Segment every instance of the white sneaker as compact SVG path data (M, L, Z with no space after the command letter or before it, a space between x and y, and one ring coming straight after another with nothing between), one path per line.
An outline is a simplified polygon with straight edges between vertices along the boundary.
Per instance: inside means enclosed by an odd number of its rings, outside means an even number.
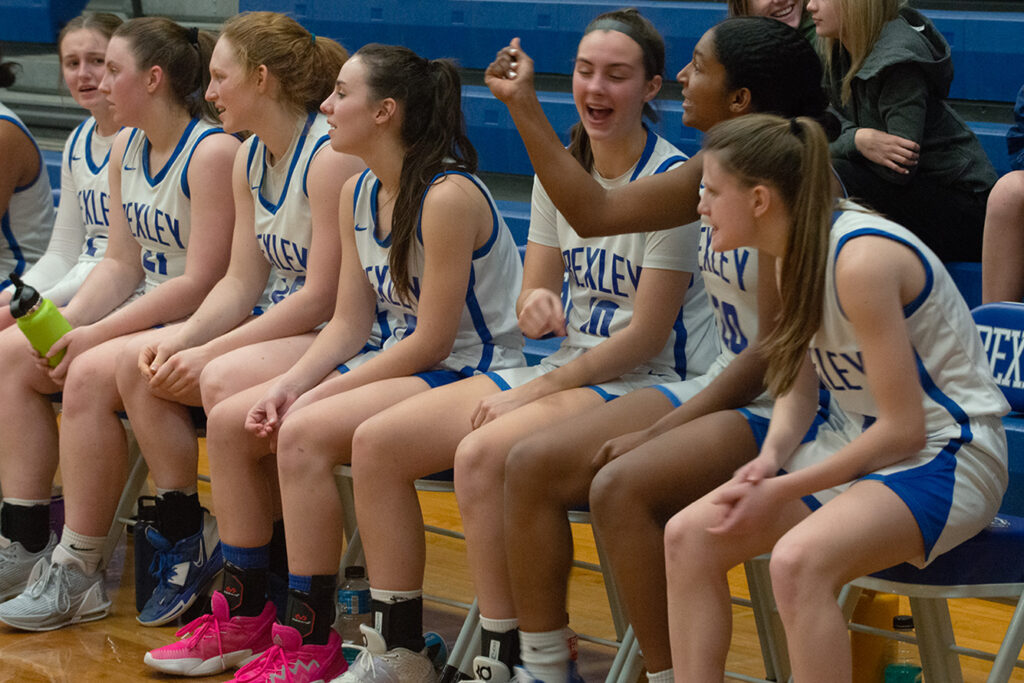
M47 545L40 551L35 553L27 551L22 544L0 536L0 602L4 602L20 594L26 587L33 568L39 560L44 558L48 561L57 542L56 535L51 531Z
M419 653L403 648L387 649L382 635L375 629L362 623L360 629L367 643L347 671L333 681L333 683L436 683L437 678L432 662L424 652Z
M511 673L506 665L501 661L480 655L474 658L472 666L475 678L471 683L509 683L511 677Z
M41 558L34 567L28 585L20 595L0 605L0 621L19 629L31 631L48 631L76 623L101 619L108 614L111 603L105 593L102 571L90 576L76 563L60 564Z

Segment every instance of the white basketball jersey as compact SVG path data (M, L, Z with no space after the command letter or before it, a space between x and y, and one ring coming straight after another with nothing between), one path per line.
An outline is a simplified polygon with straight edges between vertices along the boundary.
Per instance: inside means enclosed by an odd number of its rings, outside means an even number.
M263 142L255 137L248 140L247 177L253 199L255 222L255 234L261 250L273 269L268 286L258 305L264 309L279 302L305 285L308 257L312 236L312 222L307 186L309 167L315 154L328 142L326 117L310 113L285 154L272 165L268 162L268 152Z
M142 247L141 259L145 274L145 291L150 291L161 283L184 274L190 229L190 189L188 185L187 172L196 146L205 136L223 132L220 128L201 119L193 119L183 132L172 154L161 169L150 168L150 144L141 130L133 130L121 162L121 181L122 201L128 225L133 235Z
M834 267L841 249L851 240L863 236L881 236L905 245L916 253L926 272L926 284L919 296L903 309L916 361L926 419L926 434L931 435L945 428L960 426L969 433L969 418L986 415L1003 415L1009 407L991 375L978 333L967 306L941 261L910 231L878 215L867 213L847 201L837 214L831 231L826 278L822 326L811 341L810 352L820 380L850 419L866 428L877 415L877 406L868 388L861 355L852 326L843 313L835 290Z
M85 237L79 262L99 262L105 253L108 239L110 204L108 174L109 157L113 136L105 138L98 135L95 118L90 117L76 128L68 140L65 150L64 160L69 170L78 202L80 220Z
M712 228L702 221L699 242L699 266L706 291L714 313L717 331L720 338L720 357L718 363L724 367L750 344L756 340L758 335L758 313L757 298L758 276L758 255L756 250L743 247L728 251L718 252L711 249Z
M701 278L696 276L698 265L698 222L666 230L590 238L580 237L561 213L557 211L540 182L535 178L531 209L529 240L538 244L560 249L568 280L567 339L563 346L587 349L593 347L627 327L632 317L637 289L643 268L688 272L692 274L682 308L666 346L635 371L683 378L705 373L719 350L714 340L713 321ZM648 129L646 146L636 165L617 179L605 179L594 170L592 176L605 188L620 187L638 178L663 172L686 160L684 154Z
M437 369L449 369L467 374L524 365L522 336L517 324L515 304L522 282L522 264L516 245L489 192L480 180L471 174L452 171L448 175L460 174L472 180L487 199L493 218L491 238L473 253L470 277L458 331L451 354ZM376 330L381 348L386 349L415 331L420 283L423 273L423 247L421 229L417 223L417 238L410 254L411 303L404 303L395 292L388 261L391 241L390 234L382 240L377 235L377 198L380 182L369 169L360 176L355 190L354 207L355 238L361 263L377 298Z
M39 171L35 178L26 185L15 188L6 210L0 218L0 289L10 284L9 273L23 274L28 266L36 262L46 250L55 217L54 202L44 162L33 137L19 117L0 102L0 120L9 121L22 130L31 141L39 158Z

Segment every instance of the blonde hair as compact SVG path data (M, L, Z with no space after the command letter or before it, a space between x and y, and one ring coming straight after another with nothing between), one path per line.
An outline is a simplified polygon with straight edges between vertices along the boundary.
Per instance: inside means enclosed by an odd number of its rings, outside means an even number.
M768 386L776 396L784 394L792 387L806 355L810 340L821 324L831 214L833 207L829 150L825 133L817 122L807 117L789 119L767 114L750 114L720 123L710 130L704 141L704 150L712 154L721 167L745 186L766 185L777 190L789 212L792 223L785 250L779 263L781 310L765 343L769 363L766 378Z
M898 17L900 9L906 4L906 0L832 0L838 4L839 12L839 39L818 37L819 44L826 67L826 74L831 74L832 65L840 49L845 50L849 56L849 66L841 82L841 104L846 105L849 101L851 94L851 82L874 47L885 25Z
M221 35L230 42L240 63L250 74L263 64L279 83L283 100L292 107L307 113L317 111L322 101L332 92L339 71L349 55L342 46L330 38L313 35L297 22L286 15L274 12L260 11L237 14L224 24Z

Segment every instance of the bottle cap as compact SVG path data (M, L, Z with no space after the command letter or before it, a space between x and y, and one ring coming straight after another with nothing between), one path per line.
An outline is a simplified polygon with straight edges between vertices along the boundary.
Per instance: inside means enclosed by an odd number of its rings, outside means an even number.
M345 579L360 578L366 578L366 571L363 566L355 565L345 567Z
M15 286L15 291L10 302L10 309L11 313L14 318L19 318L29 313L38 306L41 300L41 296L36 289L24 283L16 273L11 273L9 278Z
M910 630L914 629L914 623L912 615L898 615L893 618L893 626L894 630Z

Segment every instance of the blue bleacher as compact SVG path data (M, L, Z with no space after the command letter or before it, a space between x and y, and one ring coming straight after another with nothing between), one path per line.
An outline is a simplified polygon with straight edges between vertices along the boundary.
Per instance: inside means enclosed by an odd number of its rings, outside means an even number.
M0 41L15 42L54 43L61 27L69 20L82 12L88 0L0 0Z
M335 37L351 51L370 41L406 45L427 57L454 57L464 68L483 69L489 64L497 50L518 34L540 73L568 73L582 29L596 14L618 8L622 4L587 0L540 1L514 0L439 0L413 3L402 0L373 0L345 3L343 12L335 3L312 3L307 0L240 0L240 9L281 11L290 14L314 32ZM959 99L1011 102L1024 78L1024 13L926 10L925 14L930 17L951 44L956 72L950 96ZM631 2L665 35L670 76L688 62L694 45L706 29L725 17L724 3L677 0Z

